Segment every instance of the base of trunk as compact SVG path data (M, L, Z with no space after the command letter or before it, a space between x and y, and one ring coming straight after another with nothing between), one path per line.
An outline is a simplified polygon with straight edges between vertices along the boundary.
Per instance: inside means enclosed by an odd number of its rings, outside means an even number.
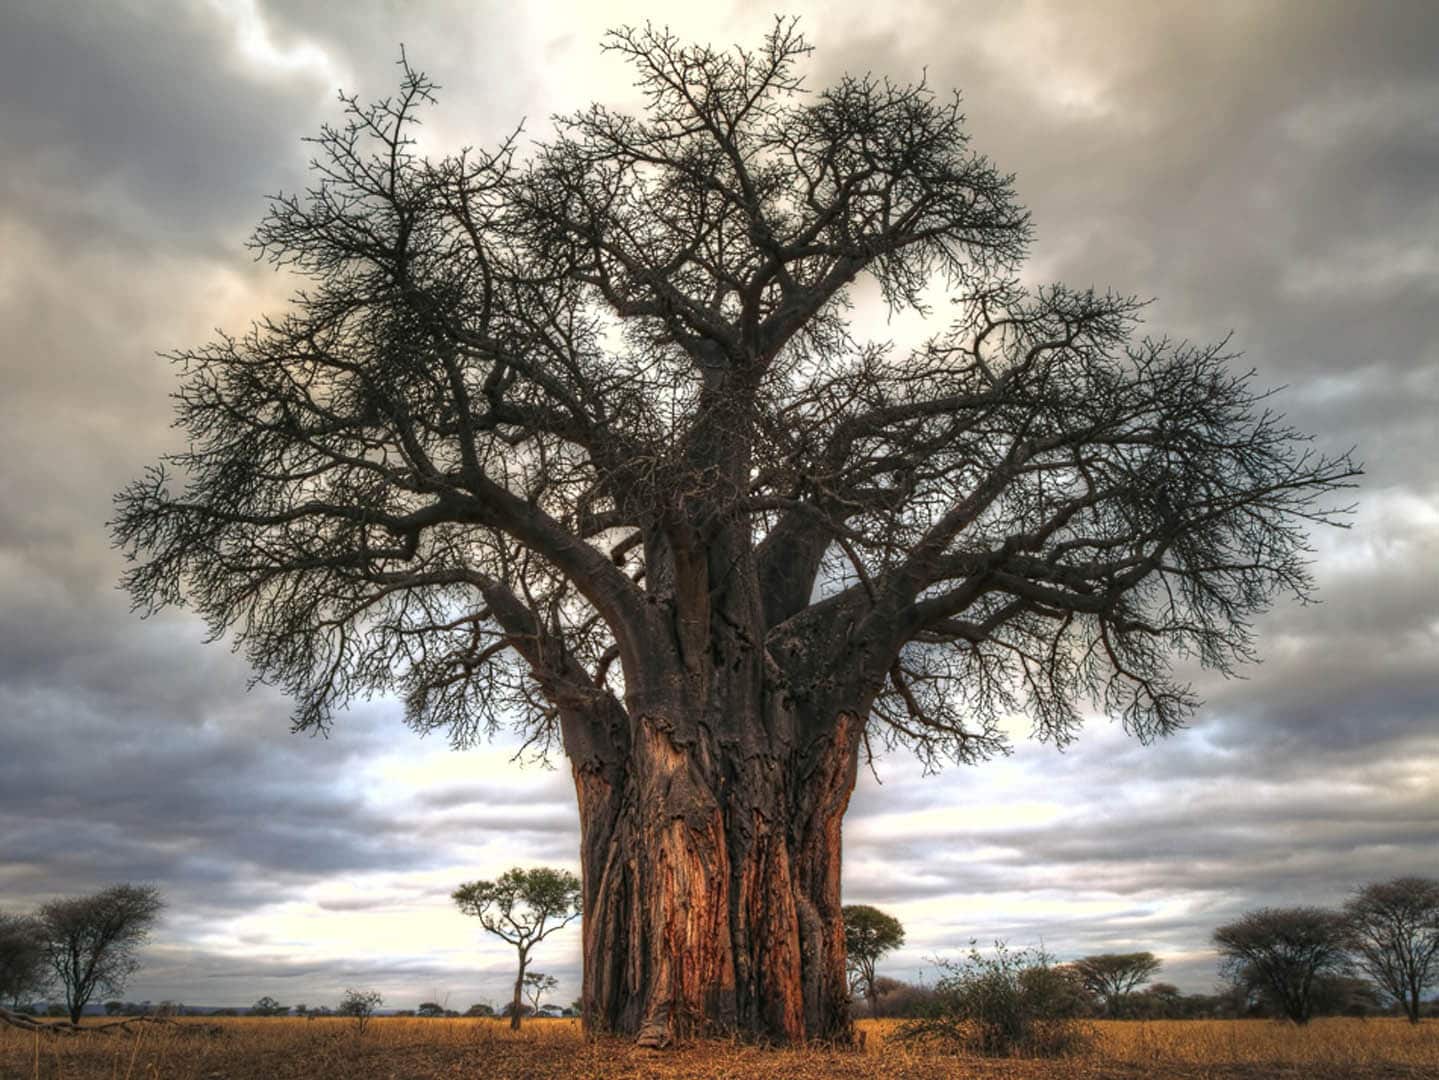
M722 1035L785 1043L818 1040L849 1043L852 1039L839 890L840 824L853 785L857 723L842 722L831 739L800 762L754 756L716 768L713 758L676 745L661 724L641 722L625 769L574 768L581 813L584 898L584 1021L587 1030L634 1036L641 1045L661 1047L694 1037Z

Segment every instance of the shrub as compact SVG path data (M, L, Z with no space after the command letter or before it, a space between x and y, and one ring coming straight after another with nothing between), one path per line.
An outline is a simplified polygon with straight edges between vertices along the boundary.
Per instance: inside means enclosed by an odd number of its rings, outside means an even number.
M943 974L935 986L932 1015L903 1024L897 1033L900 1039L947 1044L954 1048L987 1056L1024 1056L1053 1057L1081 1052L1093 1041L1093 1029L1081 1020L1085 1003L1083 988L1071 970L1057 967L1042 949L1011 950L1001 941L988 956L972 944L963 961L935 960Z
M935 992L931 987L913 984L886 977L876 979L877 1003L883 1016L901 1019L910 1019L930 1016L935 1010Z
M355 1023L356 1035L363 1035L377 1007L383 1003L383 996L378 991L350 988L346 992L337 1011L338 1015L352 1018Z

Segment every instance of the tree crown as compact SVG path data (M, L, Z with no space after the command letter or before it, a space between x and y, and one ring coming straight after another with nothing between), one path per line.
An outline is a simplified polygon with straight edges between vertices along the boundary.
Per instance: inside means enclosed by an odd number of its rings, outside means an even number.
M846 905L843 909L846 953L851 959L872 961L889 952L902 946L905 939L904 928L897 918L869 905Z
M451 895L462 912L479 918L486 930L517 946L527 947L578 918L581 912L582 889L579 879L569 871L540 867L526 869L517 867L507 871L494 881L477 881L463 884Z
M1336 519L1326 499L1357 473L1351 461L1310 452L1219 345L1136 337L1140 301L1057 285L1023 287L1016 276L1031 233L1008 176L970 148L958 105L927 88L858 75L808 93L796 68L810 47L782 20L755 51L687 46L656 28L617 30L605 45L634 65L647 105L638 117L597 105L570 117L525 161L512 143L432 161L415 155L411 133L436 86L407 65L399 95L370 105L345 97L346 121L315 138L314 185L302 195L278 195L253 239L257 250L306 279L289 312L175 357L182 371L177 420L189 444L118 495L113 535L133 561L124 581L142 611L187 601L297 699L296 726L320 730L353 696L398 690L412 725L467 742L515 715L538 748L564 736L572 753L610 738L603 725L562 729L580 707L647 693L657 642L704 669L713 644L763 653L771 684L791 701L869 716L874 737L911 746L927 761L976 759L1005 746L996 718L1022 708L1040 735L1063 743L1077 729L1086 700L1146 740L1181 725L1197 700L1170 672L1175 655L1225 671L1251 655L1250 619L1282 592L1308 596L1304 524ZM934 278L952 290L954 320L911 351L855 339L845 320L855 282L873 282L890 307L923 309ZM762 599L755 614L715 600L741 576Z

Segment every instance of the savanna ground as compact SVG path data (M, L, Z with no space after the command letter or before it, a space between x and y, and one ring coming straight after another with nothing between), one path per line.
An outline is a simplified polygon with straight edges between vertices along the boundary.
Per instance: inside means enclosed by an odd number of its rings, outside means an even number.
M1302 1029L1271 1021L1098 1022L1093 1048L1080 1056L1054 1060L1018 1059L989 1060L922 1049L893 1040L894 1021L862 1021L863 1050L767 1050L729 1042L707 1041L664 1052L646 1051L618 1039L585 1040L575 1021L535 1021L515 1035L500 1021L377 1018L361 1038L347 1019L185 1019L103 1035L55 1036L0 1028L0 1078L108 1078L112 1080L169 1077L203 1080L484 1077L540 1080L721 1078L899 1080L942 1078L1106 1078L1171 1077L1186 1080L1241 1077L1327 1078L1352 1077L1439 1077L1439 1022L1413 1026L1398 1020L1326 1019Z

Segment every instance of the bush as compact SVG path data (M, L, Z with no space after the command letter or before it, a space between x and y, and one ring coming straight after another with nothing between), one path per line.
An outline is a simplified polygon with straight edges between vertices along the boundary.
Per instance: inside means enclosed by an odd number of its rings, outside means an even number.
M338 1015L352 1018L355 1023L356 1035L363 1035L375 1011L383 1002L383 997L379 992L371 990L348 988L337 1010Z
M895 979L883 977L876 980L877 1002L881 1016L902 1019L911 1019L931 1016L935 1011L935 991L930 987L903 982Z
M1000 941L989 956L972 944L964 961L935 960L943 974L935 985L932 1015L902 1024L897 1034L900 1039L948 1044L956 1049L988 1056L1021 1056L1054 1057L1081 1052L1093 1041L1093 1029L1081 1020L1085 1007L1084 989L1071 970L1055 966L1050 956L1041 949L1010 950Z

